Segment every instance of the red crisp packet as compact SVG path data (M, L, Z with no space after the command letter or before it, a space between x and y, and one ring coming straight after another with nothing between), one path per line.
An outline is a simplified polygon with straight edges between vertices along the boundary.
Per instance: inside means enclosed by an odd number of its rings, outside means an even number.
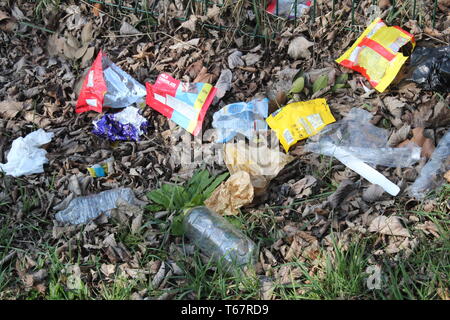
M206 83L188 83L182 82L173 78L167 74L160 74L154 84L146 83L147 93L146 101L149 106L159 112L179 125L195 136L200 132L205 115L216 93L217 89L210 84Z
M124 108L129 106L134 103L138 102L146 95L145 87L116 65L100 50L83 83L77 103L75 113L80 113L91 110L102 113L103 107L120 108Z

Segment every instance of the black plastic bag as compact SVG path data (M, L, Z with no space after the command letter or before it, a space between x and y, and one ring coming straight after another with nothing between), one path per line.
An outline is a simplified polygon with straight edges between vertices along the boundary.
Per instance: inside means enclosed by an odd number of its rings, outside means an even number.
M423 89L444 92L450 92L450 46L433 48L423 47L417 47L411 55L411 64L412 72L411 76L413 81L420 85Z

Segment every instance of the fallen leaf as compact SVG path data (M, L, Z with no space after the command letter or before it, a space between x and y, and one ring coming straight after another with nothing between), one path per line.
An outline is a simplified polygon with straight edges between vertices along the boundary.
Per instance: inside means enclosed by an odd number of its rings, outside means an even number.
M191 15L189 19L181 24L179 28L184 28L189 30L193 32L195 32L196 28L196 24L198 19L195 15Z
M213 82L215 77L214 75L207 72L207 68L205 67L203 67L197 76L193 81L194 83L196 82L207 83L211 83Z
M387 235L395 236L410 237L409 231L403 226L399 217L397 216L392 216L388 217L384 216L379 216L373 219L369 227L369 232L376 232Z
M309 41L305 38L302 36L296 38L289 44L288 53L292 58L296 60L300 58L309 59L311 58L311 54L308 48L314 45L314 43Z
M215 99L219 100L220 99L225 95L225 93L231 89L231 84L233 75L230 69L225 69L223 70L222 70L218 80L214 86L217 88Z
M308 196L312 194L310 187L314 185L317 181L317 179L310 175L308 175L296 182L291 186L291 190L292 190L295 196L295 198L301 198L305 196Z
M401 128L392 133L388 141L388 145L393 147L396 146L407 138L411 129L410 125L406 124L404 124Z
M444 177L447 181L448 182L450 183L450 170L449 170L445 173Z
M242 52L238 51L234 51L233 53L228 56L228 65L230 69L233 69L237 67L244 66L244 62L241 58L242 56Z
M123 20L119 31L121 35L132 35L139 34L142 33L130 24Z
M250 176L247 172L239 171L230 176L227 181L223 182L211 195L205 202L205 205L218 213L224 215L235 215L239 213L238 209L243 206L249 204L253 201L254 193L254 189L251 182Z
M83 56L81 63L81 67L87 67L90 63L91 62L95 52L95 47L89 47L86 51L84 55Z
M388 96L383 101L390 113L396 118L400 119L403 113L403 108L405 105L405 103L394 97Z
M23 110L24 106L24 102L10 101L1 101L0 104L0 114L3 118L7 119L11 119L15 117L19 112Z
M261 55L260 55L253 53L249 53L245 55L242 58L245 62L247 66L251 66L255 64L261 59Z
M367 202L375 202L379 200L382 196L384 192L384 189L378 185L374 184L372 184L363 192L362 199Z
M100 3L95 3L92 10L93 14L93 15L98 17L99 16L102 9L102 4Z
M93 36L93 26L92 22L88 22L83 28L81 34L81 40L83 44L87 44L92 40Z
M187 42L179 40L173 45L169 47L170 50L185 51L183 50L193 49L197 49L200 39L199 38L195 38L188 41Z

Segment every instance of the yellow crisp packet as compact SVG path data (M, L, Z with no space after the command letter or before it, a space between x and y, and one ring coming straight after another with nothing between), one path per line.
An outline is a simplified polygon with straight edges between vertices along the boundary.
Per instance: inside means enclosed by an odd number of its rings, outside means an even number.
M321 98L304 102L296 102L289 104L273 113L266 119L269 126L276 132L277 136L285 150L288 151L290 147L299 141L308 137L316 134L328 124L336 121L329 108L325 99Z
M415 41L413 35L397 26L389 27L379 18L373 21L350 48L340 57L336 61L341 65L359 72L366 78L377 91L383 92L394 79L402 66L408 57L399 52L400 48L411 41L413 49L415 45Z

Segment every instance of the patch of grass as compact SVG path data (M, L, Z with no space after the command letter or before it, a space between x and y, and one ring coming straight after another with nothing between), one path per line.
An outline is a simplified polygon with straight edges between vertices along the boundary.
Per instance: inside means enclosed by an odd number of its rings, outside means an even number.
M322 251L323 259L322 257L323 264L316 272L312 273L310 263L297 261L289 264L292 268L297 268L301 275L299 280L286 285L278 285L276 288L279 298L284 299L356 299L360 298L367 293L366 281L367 277L368 258L366 252L368 244L364 241L350 243L347 249L343 248L335 242L333 244L333 253ZM279 267L285 266L281 264Z
M174 276L173 279L185 279L184 284L179 288L178 292L177 299L185 299L189 298L200 299L221 299L225 300L244 299L255 299L259 297L259 282L256 276L251 276L251 271L244 273L238 266L230 266L222 261L218 261L210 260L205 263L201 258L198 249L194 254L191 261L179 261L178 264L185 274L181 276Z

